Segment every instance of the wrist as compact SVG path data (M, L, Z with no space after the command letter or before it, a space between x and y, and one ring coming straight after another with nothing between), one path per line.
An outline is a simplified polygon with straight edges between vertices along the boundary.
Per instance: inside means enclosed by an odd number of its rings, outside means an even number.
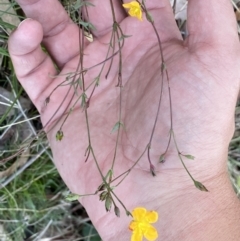
M215 240L222 241L237 241L240 235L240 230L235 228L240 226L239 212L240 208L240 203L231 185L228 175L227 170L225 170L216 176L208 178L204 182L209 190L209 193L201 192L194 187L182 190L182 193L178 193L175 198L169 201L165 211L161 215L162 222L160 230L164 230L162 237L162 240L169 241L175 240L182 241L211 241ZM235 225L237 221L239 224Z

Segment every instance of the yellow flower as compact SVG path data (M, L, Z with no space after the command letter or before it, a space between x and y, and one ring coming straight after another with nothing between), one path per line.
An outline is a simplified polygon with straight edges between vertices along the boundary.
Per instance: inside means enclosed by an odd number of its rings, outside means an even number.
M140 4L136 1L132 1L132 2L124 4L123 5L124 9L125 8L130 10L128 12L130 16L135 17L142 21L142 10Z
M132 234L131 241L142 241L143 237L144 237L149 241L153 241L157 239L158 238L158 234L156 229L151 225L151 223L155 223L158 219L158 213L154 211L147 211L145 208L141 207L136 207L132 212L133 219L129 225L129 229L133 232Z

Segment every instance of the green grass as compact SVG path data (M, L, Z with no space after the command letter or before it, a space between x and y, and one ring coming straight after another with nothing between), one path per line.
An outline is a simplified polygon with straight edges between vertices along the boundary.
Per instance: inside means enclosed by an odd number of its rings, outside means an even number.
M3 225L5 234L12 238L8 240L38 240L39 236L51 238L52 237L59 236L59 240L99 240L93 227L89 222L89 220L84 210L80 204L76 203L71 203L64 201L64 196L67 189L54 166L47 156L44 153L40 158L27 169L18 176L5 187L0 190L0 225ZM88 235L93 235L92 239L87 239Z
M63 199L68 190L58 173L52 162L51 153L45 138L39 142L27 153L27 157L19 157L9 161L4 162L0 162L0 176L5 170L4 178L0 178L0 241L6 241L39 240L42 238L49 238L49 240L74 240L99 241L100 239L96 231L90 221L84 209L78 202L72 203L67 202ZM4 93L0 89L0 102L4 102L5 104L0 103L0 136L5 136L4 141L0 141L0 160L1 160L15 153L17 149L25 143L24 139L30 137L24 132L31 132L34 137L33 129L35 133L41 128L41 126L37 111L29 102L29 99L16 78L9 54L7 48L7 42L9 34L18 24L24 17L18 6L15 2L7 5L0 1L0 8L0 87L14 94L10 97L8 96L3 99L1 97ZM62 1L65 5L70 15L76 17L73 5L75 1ZM18 161L19 165L18 170L13 172L9 169ZM18 124L16 123L20 121L25 123ZM35 118L31 122L29 118ZM10 126L10 124L15 124L14 126ZM23 110L27 110L26 114Z

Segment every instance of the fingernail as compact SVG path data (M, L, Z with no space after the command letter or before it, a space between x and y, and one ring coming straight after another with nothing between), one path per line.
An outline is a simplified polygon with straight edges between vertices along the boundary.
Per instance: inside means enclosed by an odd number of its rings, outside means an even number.
M25 19L21 22L20 23L17 28L17 29L21 26L23 22L25 22L29 20L33 20L31 18L27 18Z

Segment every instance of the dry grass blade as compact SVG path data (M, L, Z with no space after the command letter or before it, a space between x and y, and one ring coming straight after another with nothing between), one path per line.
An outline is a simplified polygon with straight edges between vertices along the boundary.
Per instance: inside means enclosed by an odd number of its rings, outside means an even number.
M15 10L13 8L13 4L11 3L7 0L0 0L0 18L5 22L13 25L17 27L18 26L20 22L19 18L16 14ZM6 29L6 31L9 35L12 31L12 29Z

